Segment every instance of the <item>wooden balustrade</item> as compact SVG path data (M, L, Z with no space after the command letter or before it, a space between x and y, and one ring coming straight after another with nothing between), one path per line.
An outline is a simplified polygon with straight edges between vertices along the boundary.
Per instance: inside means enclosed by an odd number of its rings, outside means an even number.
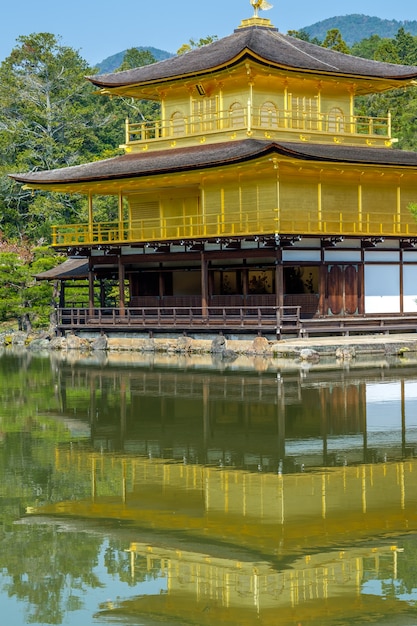
M300 326L300 306L288 306L280 307L260 304L256 306L236 303L230 306L218 303L205 307L191 303L187 306L180 306L167 303L160 303L159 305L141 306L131 306L123 308L61 308L57 309L58 319L58 326L61 330L70 329L109 329L116 328L120 330L126 328L132 330L176 330L180 331L195 330L213 330L220 331L227 330L280 333L283 327L297 333Z

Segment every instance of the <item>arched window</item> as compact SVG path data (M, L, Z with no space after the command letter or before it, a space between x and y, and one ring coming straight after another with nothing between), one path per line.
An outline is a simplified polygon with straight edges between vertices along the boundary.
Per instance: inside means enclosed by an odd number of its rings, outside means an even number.
M245 122L244 117L244 110L242 106L239 102L234 102L230 107L229 112L231 127L234 128L240 128L244 127Z
M171 119L171 123L172 135L176 136L185 135L185 122L183 114L179 111L172 113Z
M260 127L270 128L278 126L278 112L277 108L273 102L268 101L263 103L260 109Z
M328 114L328 131L335 133L341 133L345 131L344 116L343 111L337 107L333 107Z

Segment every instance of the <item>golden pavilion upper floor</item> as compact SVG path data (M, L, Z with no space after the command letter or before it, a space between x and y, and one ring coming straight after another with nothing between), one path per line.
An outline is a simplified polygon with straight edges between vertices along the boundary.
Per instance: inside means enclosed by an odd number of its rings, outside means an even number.
M162 62L112 74L88 77L104 95L154 101L160 105L160 114L156 120L146 120L141 117L126 121L125 150L137 152L228 141L250 137L278 141L297 141L387 147L393 144L390 111L378 117L358 115L356 111L357 96L413 85L417 73L416 68L372 61L340 53L282 34L267 19L246 20L228 37Z

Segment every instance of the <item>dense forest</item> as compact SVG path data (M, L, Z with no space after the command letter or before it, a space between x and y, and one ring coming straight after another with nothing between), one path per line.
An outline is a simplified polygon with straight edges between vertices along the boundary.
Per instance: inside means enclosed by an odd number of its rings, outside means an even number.
M350 46L375 34L383 38L393 38L401 27L412 35L417 35L417 21L402 21L382 19L375 16L370 16L362 14L348 14L350 15L337 16L326 19L305 27L303 30L312 38L317 38L323 41L329 30L338 29L346 43Z
M0 66L0 323L17 319L28 328L47 325L51 299L51 286L34 281L33 276L62 260L48 248L52 224L87 222L88 211L85 198L63 194L35 193L13 182L8 173L58 168L113 156L121 152L118 147L124 140L124 121L127 115L133 120L152 119L159 114L155 103L97 97L93 86L84 77L97 72L74 49L62 45L59 38L48 32L19 37L16 46ZM417 65L417 38L401 27L391 39L375 34L356 43L349 47L338 29L330 29L322 41L304 31L291 31L291 35L327 47L366 58L397 63ZM416 122L417 116L417 88L358 98L357 114L369 116L385 116L390 109L393 119L393 136L398 137L398 148L417 150ZM133 48L124 52L118 71L155 62L155 58L148 49ZM98 207L98 219L112 220L118 211L110 199L103 199ZM184 53L193 47L210 43L216 36L185 43L179 52Z

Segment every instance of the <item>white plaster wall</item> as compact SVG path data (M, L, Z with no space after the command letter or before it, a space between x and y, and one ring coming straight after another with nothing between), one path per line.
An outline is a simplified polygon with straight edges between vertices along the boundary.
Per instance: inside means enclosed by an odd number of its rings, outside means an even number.
M394 313L400 313L400 270L399 265L384 265L369 265L365 266L365 314Z
M335 263L335 262L344 263L359 263L361 260L361 252L353 250L344 250L326 250L324 256L324 261Z
M403 308L404 312L417 312L417 265L403 265Z
M383 262L399 262L400 259L399 252L395 251L387 250L369 250L364 253L365 262Z
M291 250L283 250L282 257L284 261L290 261L299 262L303 261L320 262L321 256L320 250L301 250L293 249Z

